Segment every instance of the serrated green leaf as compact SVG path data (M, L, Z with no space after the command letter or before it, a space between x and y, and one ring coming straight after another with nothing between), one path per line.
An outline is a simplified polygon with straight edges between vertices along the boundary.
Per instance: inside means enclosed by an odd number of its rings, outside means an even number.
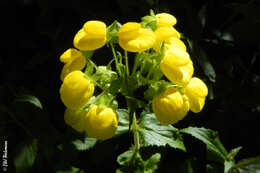
M72 141L72 143L75 147L76 149L81 151L84 150L88 150L93 147L94 147L95 143L96 145L97 139L88 137L85 137L85 139L83 141L79 139Z
M144 162L144 170L145 168L144 172L147 173L153 173L158 167L159 161L160 163L161 155L158 153L154 154L150 157L150 158L145 161Z
M122 166L126 166L128 167L135 162L137 161L135 160L140 160L140 155L138 151L136 151L134 147L131 147L130 149L121 154L117 157L117 162Z
M26 142L22 144L18 147L18 151L16 157L15 155L14 163L16 170L17 173L22 173L27 172L28 169L33 166L34 163L36 159L37 153L37 149L38 141L35 139L31 140L33 141Z
M218 136L217 132L214 131L209 129L204 128L192 127L187 127L189 128L181 129L180 132L184 133L189 134L205 143L207 147L207 149L214 153L218 156L223 159L223 161L227 159L227 156L228 154L226 150L220 141Z
M240 161L236 164L235 163L234 169L238 170L239 172L240 173L260 173L260 156L257 157L244 159Z
M140 138L140 144L142 147L153 146L164 146L168 145L171 147L185 151L186 150L184 144L183 145L183 140L177 129L170 125L163 125L158 122L154 114L144 112L144 113L141 114L140 122L137 130L139 134Z
M16 99L15 100L15 101L22 102L28 102L41 109L43 109L42 105L40 101L37 97L30 95L24 95L22 96L21 96Z
M116 110L118 117L118 126L117 130L115 134L117 136L122 134L128 132L129 128L129 115L127 110L125 109L118 109Z

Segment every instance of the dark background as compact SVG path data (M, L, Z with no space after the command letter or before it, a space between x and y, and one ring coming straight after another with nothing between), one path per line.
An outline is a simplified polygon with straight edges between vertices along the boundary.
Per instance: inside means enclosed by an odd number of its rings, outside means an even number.
M260 120L260 91L259 57L260 49L259 45L260 37L260 4L257 0L245 1L208 0L200 1L184 0L180 1L170 0L166 1L160 0L77 0L73 1L49 0L19 0L13 1L1 0L0 5L1 27L2 31L1 35L0 78L1 129L0 134L2 139L7 139L9 143L10 160L14 157L18 146L28 140L28 135L18 123L11 118L10 114L17 116L18 121L24 123L32 132L32 136L39 138L42 146L38 151L42 157L38 159L32 171L43 170L51 171L63 168L69 163L91 172L100 172L104 169L113 171L117 167L116 156L128 148L129 136L124 136L118 141L106 142L97 146L92 151L80 153L81 160L74 161L72 156L57 152L53 147L61 142L56 136L62 136L68 128L63 121L64 107L59 97L59 88L61 84L59 77L63 64L59 61L59 57L66 49L73 47L72 41L75 34L87 20L102 20L109 26L115 19L121 23L129 21L135 21L139 22L141 17L149 14L150 8L157 12L167 12L173 14L178 20L176 27L185 37L192 41L197 49L188 49L194 63L195 75L203 79L209 87L210 93L207 99L206 104L202 112L198 114L191 113L182 121L175 126L180 127L195 126L208 128L218 131L221 140L228 151L239 146L243 147L237 156L238 160L248 157L260 156L259 124ZM194 139L186 138L190 151L188 155L166 148L160 166L161 172L166 172L174 169L174 163L189 157L204 158L204 153L199 150L200 143L193 143ZM16 104L15 99L24 94L30 94L38 97L43 106L43 111L33 110L28 106ZM106 64L111 56L104 47L96 56L94 61L98 64ZM10 161L10 169L13 170L13 165ZM106 151L108 147L112 148L110 152ZM113 145L119 141L122 144Z

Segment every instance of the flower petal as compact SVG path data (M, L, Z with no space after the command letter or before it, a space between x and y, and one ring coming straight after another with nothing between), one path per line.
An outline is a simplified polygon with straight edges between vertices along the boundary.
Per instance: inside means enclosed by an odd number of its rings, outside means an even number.
M172 26L176 24L177 22L176 18L172 15L167 13L158 13L160 14L156 14L155 16L157 20L157 27L166 26Z

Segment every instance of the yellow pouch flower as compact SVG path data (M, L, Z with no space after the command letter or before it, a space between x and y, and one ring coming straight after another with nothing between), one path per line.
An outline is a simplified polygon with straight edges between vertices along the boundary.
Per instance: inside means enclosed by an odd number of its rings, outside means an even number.
M83 72L79 71L74 71L70 73L64 78L63 84L61 86L60 91L60 95L61 99L65 106L71 109L78 109L86 105L90 98L93 94L94 90L94 86L85 76Z
M86 59L85 58L81 53L81 52L73 48L71 48L66 51L60 56L60 60L65 63L65 64L62 70L60 77L62 81L64 80L65 76L69 74L71 72L77 70L81 70L85 67L86 63Z
M85 131L86 127L86 119L87 111L83 110L76 110L66 109L64 115L64 119L66 123L67 124L77 131L80 132L81 132Z
M189 104L188 100L185 95L182 95L177 89L173 87L168 87L165 92L159 96L155 97L152 101L152 107L153 111L157 118L160 123L166 125L177 123L180 120L184 118L187 113L189 109Z
M175 37L179 39L180 37L180 33L173 27L159 27L155 30L154 34L155 32L156 38L156 42L161 42L168 39L172 37Z
M155 16L157 20L157 27L166 26L172 26L176 24L177 22L176 18L172 15L167 13L158 13L160 14L156 14Z
M172 48L178 48L184 51L186 51L186 47L184 43L179 39L175 37L171 37L165 40L164 41L164 47L166 51ZM160 44L162 43L158 43L153 46L155 47L153 47L156 52L160 53L161 49L160 51Z
M197 77L193 77L190 81L188 85L185 87L185 91L184 91L186 96L188 97L190 105L190 108L192 112L197 113L201 111L204 106L206 97L208 93L208 89L204 82L198 78Z
M66 50L60 57L60 61L64 63L68 63L74 60L75 59L76 59L83 56L84 57L81 53L81 52L73 48L70 48Z
M79 30L77 34L75 36L73 42L75 47L81 50L85 50L86 51L91 50L95 50L105 45L106 41L106 24L100 21L89 21L84 24L83 28Z
M172 48L166 52L166 54L160 63L160 68L162 72L172 83L183 86L187 85L191 78L193 74L193 70L194 72L192 61L191 61L188 53L180 49L176 48Z
M88 135L88 136L99 139L103 140L108 139L113 137L115 133L118 126L118 122L116 112L111 108L107 108L94 105L89 109L87 116L86 123L86 131Z
M150 30L149 29L141 28L141 26L139 23L133 22L128 22L121 27L118 32L119 41L119 45L124 49L130 52L141 52L149 49L154 45L155 41L155 37L154 33Z

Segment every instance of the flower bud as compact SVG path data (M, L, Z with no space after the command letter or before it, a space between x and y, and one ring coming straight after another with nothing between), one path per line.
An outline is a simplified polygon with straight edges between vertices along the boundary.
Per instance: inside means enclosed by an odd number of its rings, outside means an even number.
M160 123L163 124L167 125L176 123L180 120L184 118L187 113L189 109L189 104L188 100L186 96L181 94L177 89L173 87L168 87L165 92L159 96L155 97L152 101L152 107L153 111L157 118Z
M60 91L60 95L61 99L65 106L69 108L70 109L78 109L86 105L90 98L93 94L94 90L94 86L86 77L83 72L79 71L74 71L70 73L64 78L63 84L61 86Z
M108 139L113 137L117 129L118 125L117 115L115 111L111 108L103 107L95 105L93 105L89 110L87 114L86 125L86 131L88 135L88 136L99 139L103 140Z
M119 41L119 45L124 49L130 52L141 52L149 49L154 45L155 41L155 37L154 33L150 30L149 29L141 28L141 25L138 23L132 22L128 22L121 27L118 32Z
M90 50L95 50L105 45L106 41L106 24L100 21L89 21L84 24L83 28L79 30L77 34L75 35L74 40L73 42L75 47L81 50L89 51Z
M193 77L185 88L184 94L185 92L185 94L188 98L190 104L190 108L192 112L197 113L201 111L204 106L206 97L208 93L208 89L204 82L198 78L197 77Z

